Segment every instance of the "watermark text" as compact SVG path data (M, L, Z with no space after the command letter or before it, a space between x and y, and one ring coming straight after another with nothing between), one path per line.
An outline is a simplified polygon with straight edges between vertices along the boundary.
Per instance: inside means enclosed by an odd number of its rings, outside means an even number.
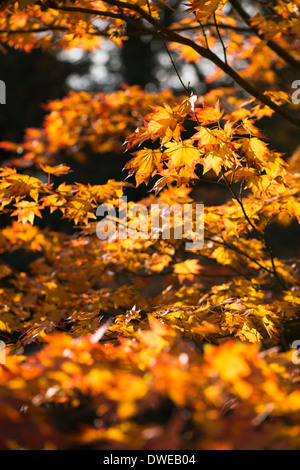
M174 204L170 206L167 204L152 204L148 207L140 203L132 203L128 204L126 196L122 196L119 200L118 216L115 206L110 204L103 204L97 207L96 217L102 217L101 221L97 223L96 230L97 237L101 240L117 239L142 239L185 240L185 249L189 251L198 250L202 248L204 240L204 205L199 203L183 204Z

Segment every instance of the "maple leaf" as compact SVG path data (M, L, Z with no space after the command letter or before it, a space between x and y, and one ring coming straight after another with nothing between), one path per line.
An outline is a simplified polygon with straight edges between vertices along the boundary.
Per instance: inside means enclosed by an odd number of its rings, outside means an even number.
M246 357L241 353L242 349L243 349L241 345L237 344L232 341L229 341L220 347L212 360L212 364L213 364L220 375L224 380L234 383L235 381L245 377L251 373L251 369L249 365Z
M195 111L195 105L198 99L197 95L191 94L192 95L188 98L184 100L175 108L177 113L183 117L187 116L189 114L193 114Z
M182 128L182 124L188 111L192 106L191 101L190 103L172 108L165 103L163 108L160 106L152 107L153 112L144 117L144 125L137 129L137 131L126 139L127 149L138 143L140 144L149 138L154 141L157 139L161 139L161 146L173 139L178 142L180 138L180 132Z
M161 255L157 253L154 253L151 257L147 263L147 267L149 263L149 268L154 272L162 272L169 264L172 260L172 258L170 255L166 254Z
M216 11L219 6L221 2L220 0L191 0L189 4L184 4L190 7L184 11L191 12L195 12L198 20L201 20L209 16Z
M91 203L82 197L78 196L69 199L68 204L66 205L64 213L67 218L73 219L76 226L80 222L87 225L89 218L96 219L96 216L92 209Z
M144 148L144 149L134 153L135 157L125 164L127 165L123 168L129 170L129 176L135 175L136 182L137 186L144 182L148 185L149 178L157 173L161 167L162 153L160 150L155 150Z
M190 169L194 169L197 163L200 163L200 150L193 146L193 143L191 139L185 141L181 142L169 142L165 144L166 149L164 155L168 158L169 162L169 168L173 168L178 172L181 168Z
M198 63L201 58L201 57L197 51L196 51L191 47L187 45L179 44L175 43L171 43L170 46L170 50L174 50L179 52L179 56L178 58L183 60L188 63Z
M240 168L233 170L235 171L230 171L226 172L225 177L226 175L227 180L232 180L233 182L237 182L243 180L246 182L253 180L256 175L257 175L257 171L255 169L251 168L242 167Z
M113 202L123 195L123 187L130 187L131 185L126 182L117 182L113 180L108 180L106 184L102 185L88 185L88 187L82 186L83 194L85 194L89 197L91 202L93 201L97 203L107 201Z
M160 138L162 145L174 138L174 140L178 141L180 137L181 121L184 119L178 114L173 112L172 108L165 104L164 107L158 107L154 108L154 112L146 116L147 124L147 132L149 136L153 139Z
M32 226L34 221L35 216L42 217L40 212L41 206L38 206L38 204L34 202L30 202L25 200L23 200L18 203L14 205L18 208L10 215L14 216L14 215L18 216L18 222L22 222L23 225L24 223L29 222Z
M178 278L180 282L184 281L186 279L193 280L196 274L197 275L198 275L202 268L198 263L198 260L194 259L188 259L185 261L180 263L176 263L174 266L174 273L178 275Z
M242 148L246 154L247 162L250 167L253 163L257 166L266 165L268 166L268 162L267 158L269 151L266 143L256 137L248 139L241 139Z
M52 167L48 165L45 165L41 164L40 166L43 171L49 174L56 175L54 176L59 176L67 174L71 171L72 171L71 168L63 164Z
M204 147L208 148L215 145L219 143L219 138L217 130L210 129L206 127L202 126L200 127L196 127L196 131L197 129L199 131L193 135L192 140L198 140L199 142L199 147Z
M255 126L254 125L254 120L252 119L246 118L242 120L242 127L253 136L258 137L263 137L263 135L261 131ZM239 133L239 129L235 132ZM241 134L242 133L245 131L241 130Z
M10 169L6 169L1 172L2 180L0 184L0 190L2 193L2 197L15 198L17 202L21 199L28 195L37 201L40 193L46 190L46 188L39 179L32 177L28 175L17 174L15 170Z
M190 184L191 180L195 180L199 178L196 174L193 169L187 166L184 166L178 169L177 169L170 163L169 167L165 169L161 172L162 177L157 181L153 187L153 191L157 194L163 187L172 185L172 183L176 183L176 186L179 187L183 185L185 186Z
M150 330L143 331L143 335L141 336L140 341L157 354L162 351L165 346L172 344L175 338L174 331L165 325L163 325L160 321L153 317L149 315L148 319L150 327Z
M213 170L217 176L220 174L224 161L217 150L215 151L211 151L205 154L205 155L202 159L201 163L203 164L203 175L211 170Z
M204 104L202 108L196 108L195 113L197 117L197 120L203 124L204 125L211 124L220 121L224 113L224 112L220 110L220 104L218 100L215 106L208 106Z
M0 43L27 52L34 48L97 49L108 41L121 48L134 23L153 16L148 34L165 40L167 53L157 58L169 60L180 79L168 46L187 61L196 62L205 57L221 67L203 67L204 80L212 90L198 99L186 85L184 98L167 90L151 93L132 85L113 92L70 92L65 98L51 101L44 107L48 112L40 129L26 129L21 144L2 142L0 148L10 153L1 171L0 196L5 226L0 231L0 253L39 251L39 255L25 270L1 263L0 286L0 328L9 342L5 366L0 365L0 418L4 432L0 433L1 449L69 448L163 448L268 448L300 448L299 427L300 394L297 388L298 373L293 350L277 353L285 339L289 342L289 320L294 338L299 319L299 259L274 258L265 240L266 230L276 215L276 223L288 227L289 220L300 221L299 150L287 165L278 152L270 150L256 122L277 112L297 124L290 95L283 91L282 71L299 67L299 1L278 1L269 16L261 2L256 2L255 11L243 11L245 1L231 0L233 8L221 11L226 0L189 0L186 15L172 9L172 24L159 28L161 8L156 0L127 0L123 13L122 2L75 2L72 8L60 8L64 2L0 1ZM156 203L183 205L206 199L206 239L200 254L206 265L202 276L199 259L186 259L183 242L170 233L183 222L172 215L168 239L123 239L99 240L96 236L96 205L107 202L120 209L123 190L131 185L110 180L105 185L77 184L45 185L33 175L35 170L59 176L70 171L67 165L55 165L64 154L81 164L92 154L120 154L125 138L129 148L149 140L160 144L160 149L141 148L124 167L139 185L159 173L154 192L140 202L148 209ZM56 231L45 216L41 229L32 224L44 207L57 210L77 224L69 234ZM203 165L203 175L213 171L211 183L222 183L222 191L211 185L194 184L196 164ZM217 86L226 80L225 72L247 92L251 91L263 101L251 96L246 102L238 89ZM77 429L76 435L57 426L68 412ZM172 412L163 424L159 418L166 401L172 403ZM47 343L28 354L23 351L32 342ZM102 419L90 425L80 418L96 414ZM189 82L189 66L180 83ZM48 411L53 409L58 419L50 420ZM29 412L20 414L20 403ZM248 27L241 28L241 15ZM9 224L8 216L18 217ZM57 328L68 332L55 334Z
M65 210L64 206L67 202L67 199L62 195L64 194L57 193L56 194L52 194L48 196L41 198L41 202L43 203L44 207L49 207L51 213L59 208L64 214Z

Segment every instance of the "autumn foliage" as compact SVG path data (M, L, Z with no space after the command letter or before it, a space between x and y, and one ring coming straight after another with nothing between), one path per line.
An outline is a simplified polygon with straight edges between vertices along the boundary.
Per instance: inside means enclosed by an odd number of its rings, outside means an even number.
M300 449L300 377L292 343L300 338L300 294L299 249L290 260L275 254L268 235L275 225L287 228L300 219L300 152L296 147L292 156L278 152L267 138L262 124L276 118L296 128L300 126L299 108L291 101L291 79L300 68L300 0L264 2L231 0L154 1L8 0L1 2L0 32L1 50L9 46L29 52L34 48L71 50L74 46L93 51L109 40L119 47L133 34L160 39L182 88L181 96L168 90L151 92L129 85L111 93L72 91L63 99L46 103L47 114L41 128L27 128L22 143L2 141L0 145L6 156L0 170L0 201L3 220L0 236L1 271L0 322L1 337L7 345L6 362L0 366L0 449ZM185 251L185 239L117 238L98 240L96 208L102 203L118 207L128 188L147 186L147 194L140 202L149 208L154 204L190 204L199 201L199 188L206 184L220 186L223 201L205 206L204 244L201 250ZM101 185L70 182L74 161L84 166L90 151L100 157L109 152L124 160L124 174ZM210 61L206 82L218 84L205 95L196 96L177 71L176 60L198 64ZM7 254L20 250L37 255L24 272L10 265ZM52 214L58 214L73 231L54 230L47 222ZM172 22L166 26L163 20L165 9L171 11Z

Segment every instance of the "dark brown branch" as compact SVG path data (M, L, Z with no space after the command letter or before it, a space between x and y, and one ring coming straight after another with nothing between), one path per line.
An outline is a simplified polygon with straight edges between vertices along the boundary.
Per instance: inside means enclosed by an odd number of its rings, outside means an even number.
M285 50L272 40L266 40L263 33L262 35L256 26L252 24L251 20L251 16L244 10L241 4L240 0L230 0L230 2L239 15L244 21L248 26L253 33L262 40L266 41L266 43L271 50L272 50L287 63L296 69L300 71L300 61L299 61L293 57Z
M15 34L36 34L46 32L65 32L70 31L70 29L66 27L54 26L48 26L50 27L40 28L35 28L23 30L24 29L8 30L0 30L0 35L2 34L6 34L10 35ZM98 36L111 37L111 34L108 33L104 31L96 30L98 31L88 32L86 33L93 36Z
M230 30L237 32L251 33L251 31L248 27L236 26L229 25L219 23L221 24L218 24L219 29ZM187 27L181 26L183 27L174 28L170 28L171 31L178 32L191 31L199 29L199 26L185 26ZM203 27L215 27L215 24L213 23L208 22L203 25Z
M195 50L198 54L214 63L218 67L227 75L233 79L238 85L250 95L267 106L293 124L300 127L300 119L296 117L285 108L276 104L259 90L244 79L233 69L219 58L214 52L199 45L189 38L180 35L164 26L136 4L132 4L115 0L110 0L105 3L107 3L136 12L145 20L152 25L155 29L150 29L142 26L131 17L121 14L111 12L95 10L87 8L73 7L56 7L57 10L81 13L85 13L90 15L108 17L121 19L135 29L156 37L162 37L167 41L175 42L186 45Z
M153 18L145 11L137 5L119 1L120 0L106 0L109 4L123 7L135 12L152 25L158 31L163 33L165 40L175 42L189 46L197 52L203 57L208 59L220 68L223 72L229 76L248 93L280 115L290 122L299 127L300 127L300 119L291 114L286 108L279 106L256 88L244 79L233 69L219 58L214 52L203 47L197 44L192 40L180 35L164 26L160 22Z
M38 33L54 31L62 31L64 32L69 30L68 28L64 27L57 26L53 26L49 25L49 26L41 28L22 29L10 30L0 30L0 34L27 34Z

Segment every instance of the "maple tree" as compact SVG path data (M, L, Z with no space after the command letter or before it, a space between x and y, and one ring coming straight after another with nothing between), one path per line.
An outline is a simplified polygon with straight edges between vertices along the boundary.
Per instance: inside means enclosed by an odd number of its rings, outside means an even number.
M70 50L76 46L93 52L109 40L119 48L131 36L155 38L161 42L182 90L180 96L169 90L150 92L128 84L112 93L72 91L64 98L46 103L46 117L41 128L27 128L22 143L2 141L0 147L9 153L0 171L0 209L6 221L0 232L0 255L20 251L38 254L26 271L15 269L3 255L1 263L1 302L0 331L7 344L6 363L0 366L0 445L2 449L299 449L300 382L299 367L294 363L292 341L298 339L300 295L298 258L284 259L275 255L267 233L274 222L286 226L300 220L299 149L289 156L276 151L264 135L262 123L277 116L290 125L300 127L299 108L292 102L290 77L300 68L300 0L270 2L227 0L154 1L6 0L1 2L0 39L3 49L8 46L30 52L33 48ZM136 186L146 185L148 193L139 202L149 209L154 204L185 206L196 202L194 189L204 183L217 185L229 195L219 204L205 206L204 243L201 249L185 250L185 241L192 239L186 232L181 240L172 235L179 225L175 217L170 218L170 237L111 238L102 240L97 237L97 206L107 204L115 208L120 223L121 202L133 180ZM101 185L64 181L65 175L71 176L73 162L86 163L90 151L100 156L110 152L121 158L124 151L129 156L123 167L130 181L109 180ZM207 59L211 64L205 80L218 85L199 97L185 84L175 61L200 64ZM55 212L72 226L72 234L40 224ZM168 9L173 21L165 26L163 13ZM66 430L61 424L67 415L70 423ZM133 221L132 213L127 220L128 228ZM129 200L128 207L134 210L135 203ZM77 419L76 410L85 410Z

